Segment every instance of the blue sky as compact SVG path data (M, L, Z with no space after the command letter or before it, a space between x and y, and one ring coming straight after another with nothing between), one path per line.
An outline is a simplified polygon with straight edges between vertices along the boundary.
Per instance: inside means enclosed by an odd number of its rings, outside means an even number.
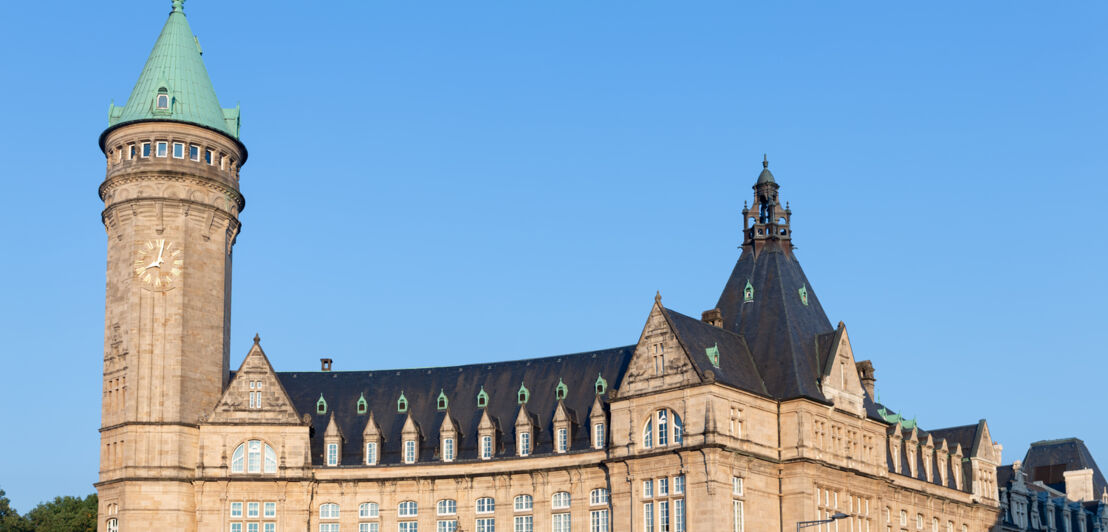
M1105 424L1105 196L1108 47L1104 3L960 2L429 2L222 2L190 0L185 7L223 106L242 105L242 137L251 152L241 178L247 205L235 253L231 360L237 368L256 331L278 370L316 370L319 357L332 357L338 370L466 363L574 352L635 343L657 289L667 306L693 316L713 306L738 255L740 213L766 152L793 214L797 254L832 321L846 321L857 358L874 360L881 399L931 429L987 419L1008 463L1021 457L1031 441L1077 435L1108 467L1108 429ZM0 20L1 96L6 105L0 143L7 200L0 214L6 233L0 280L0 333L4 337L0 391L6 437L0 438L0 484L21 512L56 494L89 494L96 478L103 333L105 240L96 190L105 166L96 144L110 100L123 104L169 11L169 0L12 4Z

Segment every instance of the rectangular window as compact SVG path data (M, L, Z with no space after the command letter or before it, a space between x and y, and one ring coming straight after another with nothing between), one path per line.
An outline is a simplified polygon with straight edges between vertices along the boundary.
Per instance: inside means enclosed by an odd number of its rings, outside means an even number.
M366 444L365 459L367 465L372 465L376 464L377 460L377 445L374 441Z
M492 458L492 436L482 436L481 441L481 458L485 460Z
M337 466L338 462L338 443L328 443L327 446L327 457L326 461L328 466Z
M127 159L130 160L134 159L136 155L136 147L134 144L130 144L127 151L128 155L127 154Z
M276 532L276 523L269 522L264 524L264 532Z
M570 513L557 513L552 515L552 528L553 532L571 532L571 528Z
M658 496L668 496L668 478L664 477L657 479L657 492Z
M732 478L733 495L742 496L743 494L743 478L736 476ZM818 503L818 491L817 493L817 505Z
M173 157L179 159L184 158L184 154L185 144L176 142L173 145Z
M529 515L525 516L516 516L514 519L514 528L513 532L534 532L533 525L533 517Z
M494 518L478 518L476 521L476 532L495 532L495 527Z
M168 142L156 142L156 157L166 157L168 150Z
M660 532L670 532L669 509L668 501L660 501L658 504L658 512L659 528Z
M226 167L227 156L222 154L220 156L220 169L225 171Z
M675 532L685 532L685 512L684 499L677 499L673 501L674 509L674 528Z
M230 505L230 517L235 518L241 518L243 515L243 502L231 502Z
M196 145L189 145L189 156L190 160L198 162L200 159L200 147Z
M418 521L403 521L398 523L398 532L418 532ZM336 528L336 532L338 532Z
M212 165L213 164L214 154L213 150L209 149L208 149L206 150L205 151L205 162L210 165Z
M458 522L455 520L437 520L436 532L457 532L458 528Z
M680 475L673 478L673 494L684 494L685 488L685 475Z
M233 532L242 532L242 523L231 523L230 527L230 531Z
M744 532L743 502L736 499L733 503L733 532Z
M605 445L605 423L598 423L593 425L594 437L594 447L601 450Z
M266 502L264 505L264 517L269 518L274 518L276 515L276 502Z
M654 507L653 503L649 502L643 504L644 512L643 510L644 524L644 532L654 532Z
M260 502L248 502L247 505L247 518L258 518L260 515Z
M150 157L151 153L151 144L148 142L143 142L141 145L141 153L142 153L141 157L146 158Z
M566 452L568 445L568 430L565 428L559 428L557 432L557 451L562 453Z
M247 523L247 532L259 532L259 523L255 522L250 522L252 523Z
M415 462L416 458L416 442L413 440L405 440L404 445L404 462L410 464Z
M653 481L649 480L645 480L647 481L643 481L643 498L649 498L653 497Z
M609 532L609 511L605 509L606 510L596 510L590 512L590 516L591 532Z
M443 455L444 461L454 461L454 438L448 438L444 440L444 444Z
M530 453L530 436L531 436L529 432L522 432L519 436L519 456L528 456Z
M359 523L359 532L379 532L379 523L375 522L369 523Z

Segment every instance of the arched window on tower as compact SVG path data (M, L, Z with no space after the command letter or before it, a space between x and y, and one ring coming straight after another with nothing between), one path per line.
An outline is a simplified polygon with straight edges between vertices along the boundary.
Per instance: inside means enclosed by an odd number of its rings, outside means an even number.
M646 449L671 445L683 445L683 422L677 413L668 409L660 409L653 412L644 425L642 436L642 447Z
M155 106L157 110L168 110L169 108L170 98L167 90L164 86L158 90L156 98Z

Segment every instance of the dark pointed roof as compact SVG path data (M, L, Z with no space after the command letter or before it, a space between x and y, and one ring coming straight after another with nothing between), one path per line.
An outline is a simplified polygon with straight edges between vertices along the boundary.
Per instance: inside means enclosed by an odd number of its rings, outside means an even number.
M311 454L313 464L322 465L323 435L332 413L344 436L342 459L344 465L361 464L363 459L363 432L371 412L384 440L378 456L381 464L401 464L401 432L409 413L398 413L397 400L403 392L408 402L410 414L421 431L419 462L438 461L439 433L444 417L449 413L459 433L457 460L478 460L477 434L482 412L477 406L477 394L483 388L489 396L487 411L499 428L496 456L515 455L514 425L520 409L516 396L522 382L531 393L525 408L538 428L532 445L535 455L553 452L552 422L557 404L555 389L560 378L568 386L564 404L570 411L579 414L578 423L586 421L595 400L595 383L599 374L609 383L620 382L636 346L616 348L568 355L462 366L372 371L330 372L278 372L278 376L299 412L312 414ZM590 431L574 426L570 452L589 448ZM438 411L437 399L441 391L448 397L448 411ZM316 403L322 393L329 410L324 414L317 414ZM367 413L357 414L357 401L363 394L368 403Z
M1103 492L1108 483L1083 441L1076 437L1056 440L1040 441L1032 443L1025 456L1022 467L1028 474L1031 481L1040 481L1054 489L1065 492L1063 472L1089 469L1093 470L1093 495L1098 498Z
M688 352L693 363L702 379L707 371L711 371L716 381L766 397L772 397L742 336L677 312L662 307L678 339ZM713 366L707 351L714 347L719 353L719 367Z
M722 315L724 328L742 335L749 346L757 366L771 394L779 400L802 397L825 401L818 384L822 354L819 350L819 336L835 332L795 256L782 247L790 244L786 241L770 241L757 253L745 246L717 303ZM753 301L744 301L744 291L748 282L753 288Z

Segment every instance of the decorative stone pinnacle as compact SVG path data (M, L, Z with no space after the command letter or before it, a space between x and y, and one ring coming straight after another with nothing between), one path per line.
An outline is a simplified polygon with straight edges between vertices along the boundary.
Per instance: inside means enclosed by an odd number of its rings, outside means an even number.
M172 12L179 12L183 13L183 5L186 0L172 0Z
M260 343L260 338L259 334L256 333L254 338L253 340L255 345L259 345Z
M661 299L660 290L658 291L656 291L655 302L656 303L660 303L661 301Z

